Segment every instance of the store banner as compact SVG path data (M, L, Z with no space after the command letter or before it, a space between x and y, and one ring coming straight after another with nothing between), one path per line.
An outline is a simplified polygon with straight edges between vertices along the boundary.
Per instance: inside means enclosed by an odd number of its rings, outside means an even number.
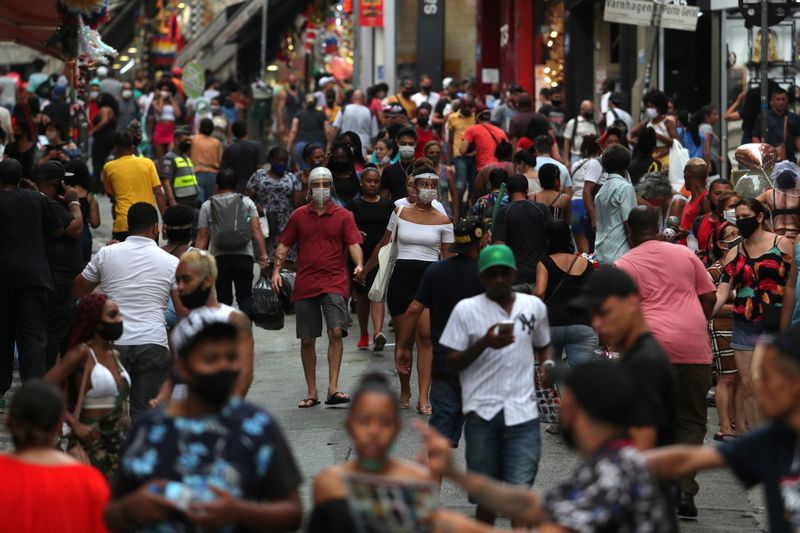
M433 87L438 89L441 85L444 58L445 16L445 0L417 0L417 50L426 51L417 55L416 70L417 74L427 74L432 78Z
M657 10L661 9L660 26L669 29L688 31L695 31L700 8L696 6L666 5L659 5L650 0L606 0L603 21L647 27L653 26L656 18Z
M661 17L661 25L663 28L687 31L694 31L696 30L700 8L696 6L664 5Z
M358 21L360 26L365 27L384 27L384 4L383 0L359 0L359 17Z

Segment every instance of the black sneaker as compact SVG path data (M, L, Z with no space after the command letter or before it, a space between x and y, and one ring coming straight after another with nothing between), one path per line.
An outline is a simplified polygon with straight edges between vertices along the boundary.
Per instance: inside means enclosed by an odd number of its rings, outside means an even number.
M682 519L696 519L698 515L698 511L694 501L694 496L687 493L681 492L680 501L678 506L677 513L678 517Z

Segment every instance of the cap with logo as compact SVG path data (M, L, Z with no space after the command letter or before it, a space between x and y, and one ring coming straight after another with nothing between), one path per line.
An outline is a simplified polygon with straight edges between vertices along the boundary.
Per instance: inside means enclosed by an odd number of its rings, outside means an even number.
M448 248L451 253L461 254L468 253L473 250L478 243L480 243L484 233L482 221L479 217L474 216L470 216L459 221L454 227L454 237L455 243Z
M488 246L481 251L479 257L479 271L482 272L490 268L498 266L504 266L516 270L517 266L513 252L509 247L505 245L496 244Z
M602 266L588 276L578 297L569 302L568 307L573 310L597 309L609 297L614 296L623 297L640 293L633 279L625 272L611 266Z
M61 179L67 176L74 176L71 172L67 173L64 166L60 161L54 160L50 160L40 165L35 173L38 179L56 180Z
M235 336L237 330L232 324L220 320L219 315L214 308L203 307L193 311L176 325L171 334L172 344L175 350L181 357L185 357L192 348L203 338L217 334Z

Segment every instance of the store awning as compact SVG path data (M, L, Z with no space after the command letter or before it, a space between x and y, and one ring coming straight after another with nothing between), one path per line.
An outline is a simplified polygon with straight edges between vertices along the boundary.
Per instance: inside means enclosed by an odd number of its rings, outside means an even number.
M239 2L228 6L218 14L216 18L201 32L190 40L177 55L176 60L176 65L182 66L196 58L201 51L208 47L225 43L218 38L220 35L231 22L244 2Z
M45 49L44 44L53 33L60 22L59 16L56 11L55 4L52 0L0 0L0 40L18 43L58 57L57 51Z

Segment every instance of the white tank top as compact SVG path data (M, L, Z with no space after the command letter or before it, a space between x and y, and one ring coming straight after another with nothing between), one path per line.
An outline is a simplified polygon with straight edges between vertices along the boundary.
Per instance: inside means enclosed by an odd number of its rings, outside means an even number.
M164 105L160 117L160 121L175 122L176 119L174 108L172 105Z

